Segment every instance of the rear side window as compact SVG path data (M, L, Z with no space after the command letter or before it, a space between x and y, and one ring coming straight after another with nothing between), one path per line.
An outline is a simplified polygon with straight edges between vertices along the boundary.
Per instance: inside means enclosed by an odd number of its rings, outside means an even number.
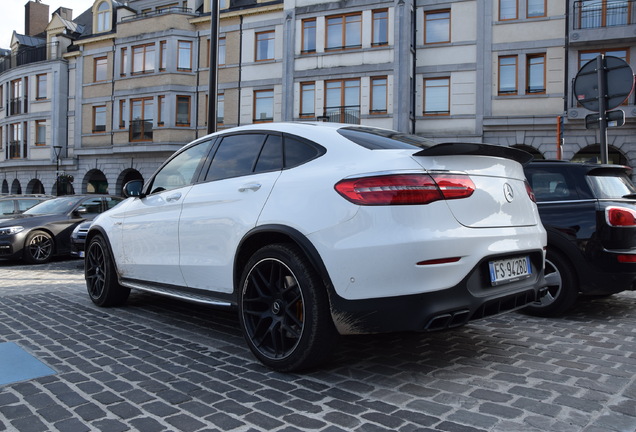
M312 143L290 136L285 135L284 151L285 157L285 168L291 168L300 165L320 156L324 153L324 149Z
M549 201L570 200L577 199L578 197L575 186L570 184L570 180L561 173L555 172L539 172L530 173L528 180L535 194L537 201Z
M41 202L41 200L33 199L20 199L22 200L18 200L18 209L21 213L22 212L32 207L40 202Z
M386 149L408 149L419 150L428 148L436 144L434 141L414 135L405 134L389 130L360 127L354 128L344 128L338 129L338 133L355 143L363 147L371 150Z
M636 188L629 178L625 175L607 173L600 175L588 175L587 178L589 184L596 198L603 199L616 199L636 193Z
M5 215L9 215L14 213L14 204L13 200L7 200L3 201L0 201L0 214Z

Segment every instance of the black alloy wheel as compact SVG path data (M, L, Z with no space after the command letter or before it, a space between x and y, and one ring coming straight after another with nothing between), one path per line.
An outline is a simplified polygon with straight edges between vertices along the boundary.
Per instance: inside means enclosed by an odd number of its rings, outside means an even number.
M99 234L90 240L86 253L85 264L85 276L88 293L91 299L96 305L104 307L121 305L127 301L131 289L123 287L119 284L114 264L105 240Z
M24 248L23 256L26 261L32 264L43 264L49 262L53 255L54 249L54 241L51 235L44 231L34 231L27 236Z
M331 318L326 290L322 282L309 262L296 246L285 244L272 244L264 247L255 253L248 262L243 274L239 296L239 316L242 329L247 342L254 355L267 366L277 371L286 372L308 368L316 365L328 355L337 338L337 334Z
M548 250L545 263L545 279L548 284L547 289L547 293L535 303L525 308L524 311L535 316L552 317L561 315L573 306L576 302L578 298L577 279L574 271L569 261L556 251Z

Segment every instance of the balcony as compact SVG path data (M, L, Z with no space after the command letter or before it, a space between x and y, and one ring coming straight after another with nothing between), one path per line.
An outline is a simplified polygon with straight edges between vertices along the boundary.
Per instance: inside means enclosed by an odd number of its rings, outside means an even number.
M27 146L25 141L16 140L12 140L7 147L7 159L19 159L23 158L23 154L26 156Z
M9 115L17 115L27 113L28 111L27 99L19 97L20 98L12 98L9 102Z
M144 12L129 16L123 17L121 18L121 22L127 22L131 21L136 20L161 16L168 14L200 15L189 8L172 6L155 10Z
M326 107L325 106L324 114L321 118L322 120L330 122L352 124L360 124L360 105L355 106Z
M139 119L137 120L133 120L130 122L129 137L129 142L144 141L153 141L153 119Z
M635 32L628 30L630 26L636 29L636 20L634 8L636 0L578 0L573 3L573 21L570 39L573 44L585 44L591 42L614 42L623 43L636 40Z
M44 44L39 46L20 49L18 52L6 57L0 59L0 74L10 69L28 64L47 60L47 58L58 58L61 54L58 50L58 42L48 44Z

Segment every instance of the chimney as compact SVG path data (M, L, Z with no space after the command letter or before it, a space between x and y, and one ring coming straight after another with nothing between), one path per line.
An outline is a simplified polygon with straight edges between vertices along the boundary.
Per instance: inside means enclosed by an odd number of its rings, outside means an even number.
M35 1L29 1L25 6L25 34L28 36L35 36L44 32L49 22L48 20L49 16L49 6L40 2L42 0L37 0Z
M73 13L72 9L64 7L59 7L53 14L53 15L57 13L60 17L68 21L72 21L72 15Z

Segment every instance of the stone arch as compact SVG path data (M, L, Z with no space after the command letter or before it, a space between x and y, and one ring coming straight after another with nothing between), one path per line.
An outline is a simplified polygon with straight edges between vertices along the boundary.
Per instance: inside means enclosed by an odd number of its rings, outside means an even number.
M527 152L533 155L535 161L536 160L541 160L545 159L544 155L537 149L536 148L529 145L521 144L517 144L510 146Z
M124 185L128 182L134 180L140 180L144 181L143 176L136 169L130 168L121 172L117 180L116 189L117 187L117 195L121 195Z
M84 177L84 181L82 183L83 192L90 194L109 194L109 186L108 181L104 173L100 170L96 169L91 169L93 170L88 171Z
M600 163L601 153L599 144L594 144L583 148L576 153L572 158L571 161L576 162L587 162ZM629 165L629 160L621 150L611 145L608 148L608 161L610 164Z
M8 194L9 192L9 187L8 183L6 179L4 179L2 183L2 188L1 193Z
M33 179L28 183L27 188L27 194L46 194L45 189L41 181L37 179Z
M9 191L13 194L22 194L22 190L20 182L18 179L14 179L11 186L11 191Z

